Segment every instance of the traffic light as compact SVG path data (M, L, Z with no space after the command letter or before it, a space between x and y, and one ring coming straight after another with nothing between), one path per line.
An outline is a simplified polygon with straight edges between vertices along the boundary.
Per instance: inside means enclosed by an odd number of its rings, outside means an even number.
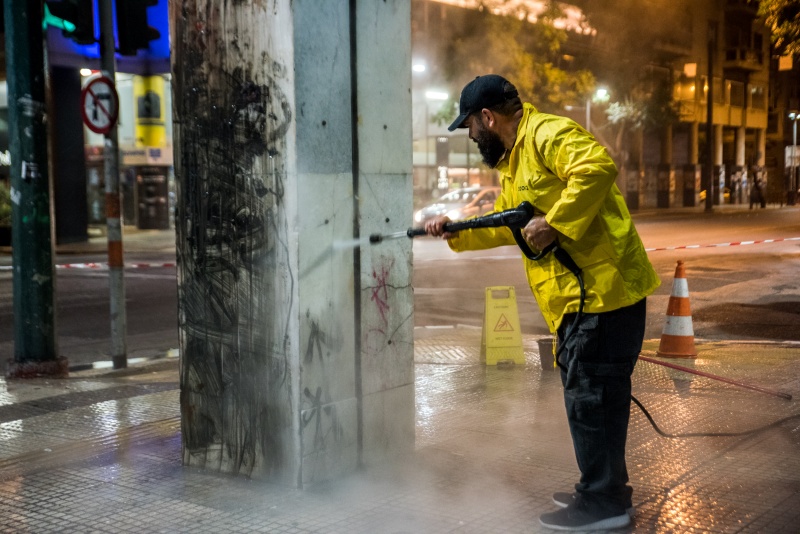
M94 21L94 0L69 0L51 1L47 0L45 4L45 24L61 28L63 35L84 46L96 43Z
M147 8L158 4L158 0L116 0L116 17L118 48L118 54L135 56L138 50L148 48L149 42L160 37L159 31L148 25Z

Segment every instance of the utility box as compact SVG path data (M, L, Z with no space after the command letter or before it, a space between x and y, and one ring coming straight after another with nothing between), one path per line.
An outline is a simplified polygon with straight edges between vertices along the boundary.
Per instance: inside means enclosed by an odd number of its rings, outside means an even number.
M169 218L169 192L168 167L160 166L140 166L135 168L135 183L136 213L137 229L169 229L170 225Z

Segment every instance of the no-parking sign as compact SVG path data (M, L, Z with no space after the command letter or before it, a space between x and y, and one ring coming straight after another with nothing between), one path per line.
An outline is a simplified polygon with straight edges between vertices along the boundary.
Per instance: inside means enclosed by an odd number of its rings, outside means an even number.
M101 134L107 134L115 125L118 119L119 105L119 99L113 81L105 76L97 76L88 80L81 93L81 111L84 123L91 131Z

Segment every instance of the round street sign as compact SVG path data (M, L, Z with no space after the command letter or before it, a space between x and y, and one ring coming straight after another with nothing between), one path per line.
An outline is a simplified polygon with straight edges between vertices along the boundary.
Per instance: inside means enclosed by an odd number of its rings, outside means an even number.
M81 111L84 123L91 131L101 134L108 134L117 122L119 109L119 99L113 81L105 76L98 76L90 79L83 88L81 94Z

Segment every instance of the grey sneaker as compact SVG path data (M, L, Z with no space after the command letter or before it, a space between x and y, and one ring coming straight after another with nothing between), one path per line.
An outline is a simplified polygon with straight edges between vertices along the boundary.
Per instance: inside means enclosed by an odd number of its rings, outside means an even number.
M631 522L631 518L627 513L623 513L617 516L604 516L591 514L578 509L573 505L554 512L542 514L539 519L541 525L549 529L565 531L599 531L616 529L628 526Z
M561 492L555 492L552 497L553 503L561 508L565 508L571 504L575 501L575 493ZM635 507L632 506L626 509L626 513L632 518L635 514Z

